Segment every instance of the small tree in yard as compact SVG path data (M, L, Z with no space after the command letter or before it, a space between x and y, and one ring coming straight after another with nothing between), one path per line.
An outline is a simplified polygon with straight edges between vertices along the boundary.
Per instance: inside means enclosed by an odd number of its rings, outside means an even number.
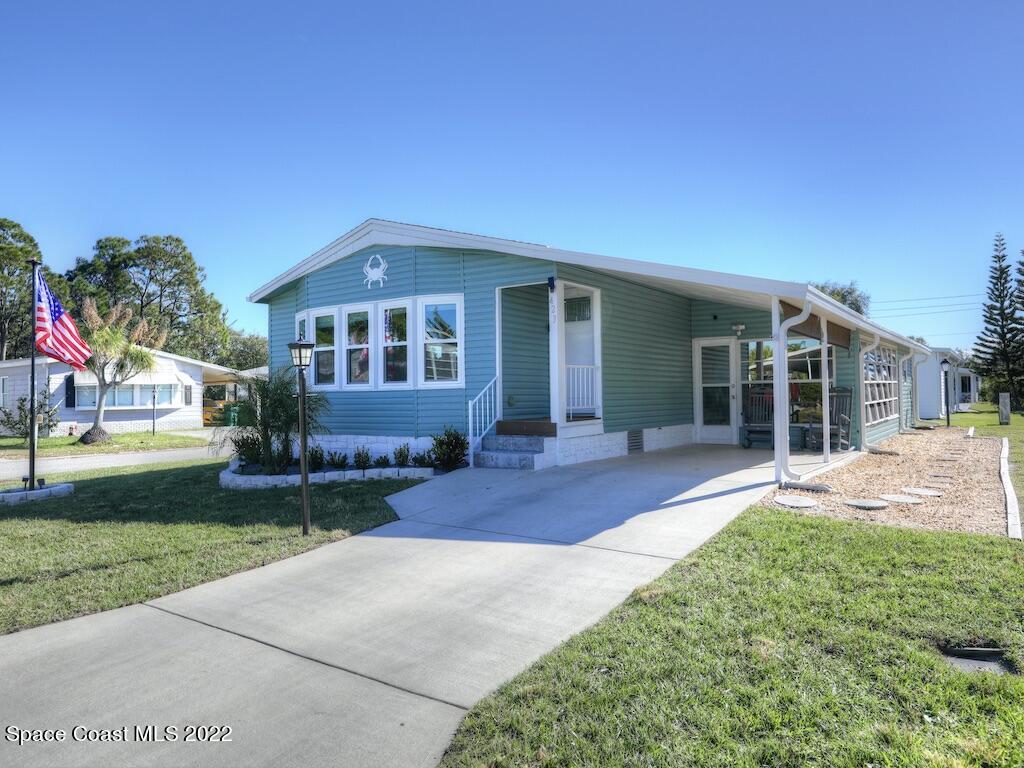
M1024 345L1024 324L1022 320L1019 293L1021 287L1013 284L1011 277L1011 268L1006 251L1006 243L1001 233L997 235L994 243L986 301L983 306L984 327L975 345L980 371L986 377L1000 380L1001 384L1009 391L1014 408L1019 405L1019 392L1016 379L1021 374L1022 352Z
M87 445L111 439L103 427L106 394L113 387L123 384L137 374L152 370L156 364L151 350L162 347L166 338L166 332L161 329L153 329L144 318L132 323L133 311L124 304L117 304L104 315L100 314L92 298L86 298L82 308L82 317L86 327L84 336L93 353L85 365L97 378L97 400L93 426L81 435L80 442Z
M27 442L31 432L31 417L29 397L23 396L18 398L15 409L0 409L0 427L5 433L22 439ZM49 392L45 389L41 389L38 394L36 402L37 416L40 417L39 431L45 434L49 434L59 425L58 406L49 402Z

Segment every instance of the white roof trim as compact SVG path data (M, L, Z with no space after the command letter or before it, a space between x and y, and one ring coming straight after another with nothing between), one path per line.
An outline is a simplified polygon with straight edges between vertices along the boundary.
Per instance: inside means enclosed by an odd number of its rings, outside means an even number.
M887 329L857 313L808 284L747 276L559 249L537 244L377 219L368 219L359 225L247 296L249 302L259 302L275 291L303 276L368 247L390 245L484 250L577 265L596 269L695 284L783 299L799 305L809 300L826 317L849 327L864 330L920 352L928 352L928 347Z

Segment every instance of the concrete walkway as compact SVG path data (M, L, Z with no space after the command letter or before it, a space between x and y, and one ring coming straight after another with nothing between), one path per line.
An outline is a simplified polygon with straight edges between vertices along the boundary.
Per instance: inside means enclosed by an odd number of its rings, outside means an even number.
M128 728L128 743L109 742L14 745L0 741L0 765L429 766L436 763L467 708L553 647L587 626L695 548L771 487L770 452L701 446L529 473L500 470L461 470L389 498L402 520L293 558L139 605L0 637L0 722L24 728ZM231 727L231 743L141 742L135 739L134 725L183 726L196 723Z
M37 460L37 475L45 479L48 475L113 467L132 466L166 462L189 461L206 459L219 455L206 446L200 447L117 453L97 453L79 456L41 457ZM28 473L28 457L4 459L0 457L0 481L17 480Z

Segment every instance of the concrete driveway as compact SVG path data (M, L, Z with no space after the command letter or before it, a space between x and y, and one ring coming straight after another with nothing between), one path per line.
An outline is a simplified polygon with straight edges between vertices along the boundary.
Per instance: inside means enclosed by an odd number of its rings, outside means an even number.
M0 765L158 765L251 766L268 765L427 766L436 763L467 707L556 645L600 618L639 585L651 580L696 547L769 489L772 477L769 452L701 446L528 473L499 470L462 470L390 497L402 520L287 560L139 605L0 637L0 723L25 728L65 728L67 742L17 746L0 740ZM190 724L231 727L230 743L183 743L183 728ZM75 725L96 729L128 728L128 742L72 742ZM151 743L137 741L134 726L177 727L180 740Z

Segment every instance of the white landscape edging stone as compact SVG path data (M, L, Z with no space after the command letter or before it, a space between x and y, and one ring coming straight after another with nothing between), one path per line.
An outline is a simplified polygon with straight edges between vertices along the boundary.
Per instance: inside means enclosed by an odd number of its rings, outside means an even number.
M434 477L434 469L430 467L391 467L385 469L373 468L367 470L323 471L309 474L310 484L359 481L384 477L397 478L430 479ZM222 488L246 490L264 488L297 486L301 484L301 475L241 475L234 471L238 465L237 459L231 459L228 468L219 474L219 483ZM0 494L0 501L4 495L24 495L20 492L16 494ZM49 491L63 486L53 486L44 490ZM18 503L18 501L8 501L5 503ZM74 487L67 483L68 488Z
M0 493L0 504L13 505L31 501L60 497L69 495L73 493L74 487L72 483L61 483L33 490L13 491Z
M1000 478L1002 482L1006 500L1007 532L1009 538L1022 540L1022 533L1019 504L1010 476L1009 467L1009 439L1003 436L1000 457Z

